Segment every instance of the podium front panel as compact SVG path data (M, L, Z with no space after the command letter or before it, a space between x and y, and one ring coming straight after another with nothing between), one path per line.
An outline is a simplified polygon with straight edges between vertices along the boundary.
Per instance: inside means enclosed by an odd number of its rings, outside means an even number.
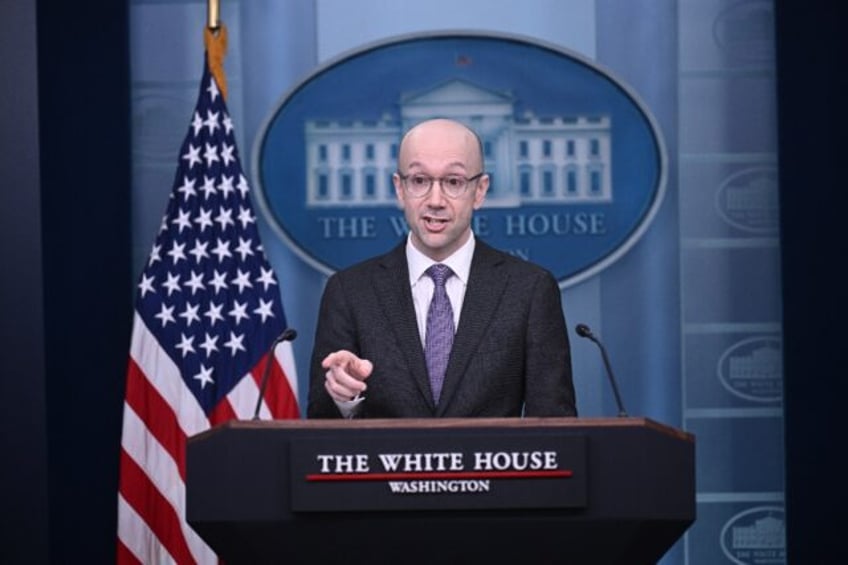
M655 563L695 520L694 438L689 434L640 418L596 419L502 419L231 422L190 438L187 449L187 515L189 523L227 563L364 562L433 563L552 563Z

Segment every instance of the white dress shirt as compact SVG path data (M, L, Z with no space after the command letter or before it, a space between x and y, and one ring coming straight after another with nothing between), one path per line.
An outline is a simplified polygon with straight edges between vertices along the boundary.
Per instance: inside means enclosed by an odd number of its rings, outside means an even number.
M418 327L423 348L425 341L427 315L434 290L434 283L431 277L426 274L427 269L437 263L416 249L409 238L406 247L406 251L411 289ZM467 242L449 257L439 263L446 265L453 271L453 276L447 279L445 286L452 308L455 329L459 327L459 319L467 286L470 269L475 246L475 240L473 232Z

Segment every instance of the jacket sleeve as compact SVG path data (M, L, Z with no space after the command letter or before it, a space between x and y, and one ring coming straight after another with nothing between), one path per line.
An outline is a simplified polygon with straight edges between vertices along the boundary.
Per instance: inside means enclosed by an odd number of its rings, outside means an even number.
M525 416L577 416L576 402L572 376L570 348L560 290L556 281L551 274L546 272L537 281L533 290L525 341L526 362L525 367L526 382L525 403Z
M342 281L337 274L329 277L321 300L310 367L308 398L307 403L307 418L340 418L342 415L324 387L325 371L321 366L321 362L328 354L342 349L346 349L358 354L358 346L351 312L345 296Z

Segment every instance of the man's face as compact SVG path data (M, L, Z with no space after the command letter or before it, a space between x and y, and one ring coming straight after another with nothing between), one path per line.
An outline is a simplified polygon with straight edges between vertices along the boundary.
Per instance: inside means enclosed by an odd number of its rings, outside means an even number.
M456 198L451 198L445 194L439 182L434 182L429 192L424 196L416 197L408 193L401 178L396 174L393 179L399 204L410 227L412 243L420 251L435 261L440 261L449 256L465 243L471 235L470 225L473 211L482 205L489 183L487 174L469 183L464 193ZM406 176L421 174L438 179L450 175L457 175L468 178L481 173L482 159L476 137L462 125L446 120L433 120L417 126L408 133L401 144L399 159L399 172Z

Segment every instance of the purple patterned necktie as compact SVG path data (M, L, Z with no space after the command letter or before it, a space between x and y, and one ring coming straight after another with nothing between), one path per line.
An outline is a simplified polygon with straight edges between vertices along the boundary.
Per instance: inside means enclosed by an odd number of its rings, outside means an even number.
M434 264L425 273L433 279L435 286L427 317L425 344L425 356L434 402L438 404L444 377L454 337L454 324L452 307L445 288L445 281L454 274L448 266L441 264Z

